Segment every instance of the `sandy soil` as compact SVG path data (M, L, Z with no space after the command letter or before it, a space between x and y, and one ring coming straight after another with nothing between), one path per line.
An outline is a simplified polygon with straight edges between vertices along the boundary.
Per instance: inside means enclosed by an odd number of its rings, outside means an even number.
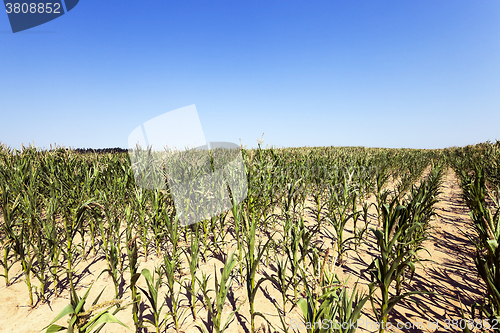
M423 323L422 328L404 329L395 329L394 332L441 332L448 331L443 326L445 320L460 318L460 300L468 306L481 299L485 289L478 279L473 259L473 246L462 232L471 233L470 222L467 210L460 197L461 191L453 171L447 170L440 200L437 206L438 215L433 221L432 239L426 242L425 246L429 253L422 252L423 257L422 266L418 266L412 286L416 290L425 290L437 293L433 295L417 295L398 304L391 313L389 320L393 323ZM69 302L69 294L66 281L62 281L66 287L59 296L49 295L47 303L38 302L33 309L28 306L28 292L19 264L15 263L11 271L11 285L6 287L2 278L0 288L0 332L40 332ZM101 256L79 263L76 281L81 296L94 280L88 301L92 302L102 289L106 287L100 301L108 301L113 299L114 291L111 278L104 273L97 279L100 272L106 268L106 260ZM367 233L367 244L361 246L358 253L350 252L344 265L335 269L342 278L350 277L348 284L352 287L357 278L362 288L366 289L369 278L366 269L372 260L370 254L374 248L372 233ZM227 332L250 332L249 305L246 301L246 287L236 278L226 304L225 316L236 309L242 304ZM281 294L270 282L266 282L258 293L255 304L255 309L263 313L275 327L282 328L281 323L273 302L280 304ZM200 326L208 324L207 313L203 306L201 296L198 302L199 316L197 320L193 320L186 292L183 288L183 305L186 310L183 317L181 331L186 332L201 332ZM214 265L219 276L225 257L218 255L201 265L199 272L214 273ZM378 331L369 325L375 320L368 301L362 318L365 328L359 331ZM141 256L139 269L148 268L152 270L163 262L152 254L146 262ZM115 316L133 329L131 306L120 312ZM287 316L285 321L288 325L302 322L302 315L296 307ZM126 332L129 331L117 324L107 324L101 332ZM274 274L273 260L269 260L269 267L259 271L258 277ZM142 317L152 319L148 303L143 295ZM258 317L256 321L261 332L269 332L269 327ZM369 222L372 226L376 226L376 213L372 207ZM130 302L130 291L125 289L123 306ZM188 284L189 278L187 269L184 269L182 278ZM326 248L332 246L331 241L322 235ZM346 238L352 231L352 224L346 227ZM57 322L62 325L68 322L65 317ZM439 327L429 325L430 321L439 323ZM139 285L145 287L144 279L140 278ZM129 281L130 276L127 272L124 276L125 281ZM165 295L166 287L162 287L161 298ZM167 331L174 331L170 323ZM164 306L163 314L167 312L168 306ZM48 285L47 290L53 290L53 286ZM213 289L213 280L209 286ZM129 283L122 283L123 288ZM155 331L150 326L149 331Z

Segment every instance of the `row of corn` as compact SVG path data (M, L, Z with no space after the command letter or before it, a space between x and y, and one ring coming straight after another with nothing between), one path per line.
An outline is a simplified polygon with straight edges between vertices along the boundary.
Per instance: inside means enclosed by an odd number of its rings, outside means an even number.
M500 140L495 143L489 142L467 147L451 149L447 152L447 157L459 177L463 193L463 198L470 211L472 223L473 234L468 236L470 240L475 246L474 260L478 274L486 287L485 297L472 304L468 314L463 312L464 319L480 321L488 320L493 330L499 330L493 323L500 320L500 192ZM464 325L463 332L470 332L470 327Z

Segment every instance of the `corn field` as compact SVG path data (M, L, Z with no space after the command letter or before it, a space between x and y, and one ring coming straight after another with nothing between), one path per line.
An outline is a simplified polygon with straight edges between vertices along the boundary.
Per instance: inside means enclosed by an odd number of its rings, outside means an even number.
M333 325L326 328L314 324L326 321L337 323L355 322L365 314L382 324L378 331L386 332L385 326L399 302L430 292L414 286L413 281L432 231L445 171L451 167L459 177L464 199L471 213L471 233L466 233L477 249L474 261L479 275L487 287L485 299L462 311L463 319L500 318L500 142L440 150L393 149L356 147L272 148L242 149L248 186L247 198L221 214L188 226L181 226L170 191L137 188L127 153L81 152L60 148L46 152L32 147L15 150L0 145L0 274L6 289L23 284L26 305L33 308L65 298L66 305L38 325L38 331L96 332L104 330L146 332L294 332L292 318L300 318L306 332L355 332L356 328ZM336 272L361 250L369 247L371 259L365 266L367 283L349 281ZM94 284L106 280L106 291L94 290ZM97 262L102 264L97 272L84 268Z

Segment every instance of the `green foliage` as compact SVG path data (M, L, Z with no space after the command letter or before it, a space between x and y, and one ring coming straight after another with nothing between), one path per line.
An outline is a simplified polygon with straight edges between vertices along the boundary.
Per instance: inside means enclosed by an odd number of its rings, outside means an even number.
M162 279L162 274L161 269L157 271L157 277L155 280L155 274L151 275L150 271L147 269L143 269L141 273L144 277L146 281L147 285L147 290L140 287L139 288L146 296L150 303L154 318L154 321L146 319L145 321L149 323L155 327L157 333L159 333L166 322L160 319L160 314L162 310L165 303L164 300L159 300L159 290L161 285Z
M14 150L0 146L0 262L5 285L12 283L11 266L20 263L31 306L49 300L64 292L65 285L60 282L67 280L69 289L73 290L81 278L74 272L90 257L106 257L107 271L113 281L116 298L124 299L131 298L131 310L136 332L144 328L139 304L146 301L151 305L155 316L149 323L158 329L172 327L181 331L185 297L180 291L181 287L188 291L193 318L197 318L198 295L201 291L205 300L209 299L219 330L223 331L228 324L220 319L222 299L229 295L233 279L233 271L237 270L240 284L246 286L252 332L256 331L255 318L263 314L254 301L264 287L274 285L282 294L280 314L283 318L296 304L300 292L316 288L322 271L320 257L324 250L320 238L330 238L341 262L353 241L356 250L365 238L368 227L368 196L375 195L381 220L383 207L389 198L411 196L413 204L407 204L408 216L419 223L413 232L419 240L425 238L429 229L428 218L435 199L423 201L440 184L427 182L426 188L411 187L431 160L439 160L440 154L434 151L353 147L292 148L288 149L264 148L259 144L258 150L242 149L248 190L246 198L239 204L229 188L233 209L188 227L179 224L179 215L169 188L158 190L137 188L127 154L81 154L69 149L58 148L50 151L41 151L32 147ZM195 276L200 265L220 256L224 257L232 247L238 252L226 263L227 269L221 276L214 272L216 299L208 289L207 275ZM200 170L190 164L189 157L213 167L213 155L203 158L189 150L180 166L186 176L199 175ZM155 277L140 268L153 255L164 260ZM167 288L167 309L156 293L163 282ZM345 225L354 221L354 238L344 239ZM401 180L396 193L392 193L388 185L391 180ZM276 275L266 277L259 274L273 267L277 267ZM342 296L343 287L335 290L338 299L352 299L352 294ZM181 265L187 261L190 277L184 279ZM487 170L492 183L499 184L492 168ZM339 315L351 305L340 302L338 311ZM140 289L137 284L142 275L148 287ZM163 177L172 177L169 166L165 165ZM420 245L416 242L408 248L417 253ZM215 195L201 190L197 197ZM55 293L46 293L48 284L55 289ZM358 296L353 296L354 303L360 304ZM404 287L404 277L396 283ZM311 198L314 207L307 209ZM397 251L407 251L402 247L397 247ZM363 216L364 226L358 224ZM312 212L313 226L309 224ZM105 313L102 318L111 318Z
M325 333L330 332L341 333L352 333L356 331L357 325L357 321L361 316L361 312L370 295L361 295L357 289L357 282L350 295L347 289L346 285L339 280L335 273L331 272L326 272L321 284L319 292L315 292L305 278L306 293L305 298L301 298L297 303L303 315L307 333Z
M499 192L488 190L497 185L497 178L498 173L479 165L480 162L472 160L471 165L472 170L468 169L462 170L461 177L461 183L463 191L463 196L470 210L470 214L475 232L475 237L468 236L471 241L475 244L476 250L476 254L474 260L479 275L486 285L487 293L483 302L475 303L471 309L471 315L472 319L482 319L486 317L491 320L500 318L500 221ZM463 332L469 332L469 328L465 328Z
M84 309L89 292L93 284L92 284L81 298L77 294L73 287L71 290L70 304L63 309L46 328L46 333L56 332L66 330L66 332L71 333L76 331L80 333L87 332L91 332L95 329L100 330L106 323L117 323L127 328L129 328L113 315L121 309L119 301L115 300L108 302L98 303L104 289L101 292L92 303L91 307L86 311ZM68 328L54 323L67 315L69 315ZM118 307L114 313L110 313L109 310L114 306Z
M214 266L214 282L215 286L213 290L215 293L215 299L213 299L209 296L210 290L208 287L208 277L204 274L202 274L202 278L199 282L201 291L202 291L206 306L208 309L209 315L213 324L213 328L200 326L204 333L212 332L221 333L225 331L233 319L235 314L239 308L236 310L230 313L224 323L222 316L225 304L233 279L232 272L236 264L236 260L234 257L234 252L232 252L227 256L221 276L219 281L217 270Z

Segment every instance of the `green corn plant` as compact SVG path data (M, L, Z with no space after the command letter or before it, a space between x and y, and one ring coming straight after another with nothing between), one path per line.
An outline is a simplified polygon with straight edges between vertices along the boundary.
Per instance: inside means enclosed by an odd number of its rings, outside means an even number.
M198 266L199 254L199 228L197 224L196 224L193 232L191 232L190 254L184 251L189 267L191 279L189 287L186 286L186 288L191 295L191 305L193 317L196 321L197 316L196 307L197 290L196 289L196 270Z
M7 287L10 285L9 280L9 271L15 262L11 260L10 249L11 249L8 243L4 240L2 240L2 246L4 249L3 257L0 260L0 264L3 268L3 272L0 276L4 277L5 281L5 286Z
M352 333L356 331L357 327L357 321L361 316L361 312L370 295L360 294L357 290L357 282L351 294L348 293L346 285L340 281L334 272L323 271L321 279L320 292L315 292L313 287L308 282L307 278L303 279L306 288L305 297L300 299L297 304L301 311L304 319L306 330L309 333L324 333L328 332L343 333ZM301 268L302 275L308 274Z
M475 307L480 311L480 319L485 317L491 320L496 319L496 320L500 319L500 305L499 276L499 262L500 253L498 240L489 240L485 248L485 253L480 253L484 251L480 245L476 243L476 248L481 249L476 252L476 256L474 259L475 264L480 276L486 284L487 292L484 303L476 304ZM495 261L491 260L492 258L497 260Z
M292 236L295 231L293 230L294 224L294 220L292 218L286 219L285 220L283 226L283 232L281 233L282 237L282 242L283 246L285 246L289 244L293 244L293 242L297 240L295 238L291 239ZM298 250L298 246L297 244L297 248Z
M10 154L2 154L0 162L0 210L2 214L3 222L1 225L3 236L1 239L3 250L3 258L0 262L3 268L3 276L5 280L5 285L9 287L9 270L17 259L18 254L22 245L22 236L19 224L21 215L21 195L18 190L21 186L21 177L14 172L15 168L13 158ZM15 260L11 260L11 251L16 256Z
M139 236L133 236L133 231L135 223L134 216L132 210L132 206L130 203L127 207L125 216L126 216L127 227L126 231L127 249L128 265L130 272L131 279L130 282L130 287L132 295L132 314L136 331L137 333L142 328L142 324L139 318L139 311L140 295L137 291L136 283L141 275L138 271L138 248L136 240Z
M202 236L203 246L203 258L204 262L207 262L207 252L210 245L209 244L208 239L209 233L208 226L208 222L205 218L201 223L203 232L203 238Z
M175 216L174 218L170 218L168 214L164 214L166 219L167 234L171 244L172 244L172 255L174 258L178 258L178 253L177 253L179 246L179 241L181 238L181 236L179 228L179 215Z
M374 204L373 203L369 205L367 202L363 202L362 208L364 225L362 228L356 229L354 230L355 234L355 249L356 251L363 240L363 235L367 232L369 224L369 217L368 213L369 207Z
M115 265L119 266L119 270L123 270L123 261L121 257L122 249L121 250L122 238L122 234L121 229L122 219L120 215L116 212L114 217L111 222L111 232L110 239L113 244L110 244L110 247L115 247L114 253L116 251L116 257L112 260L116 260Z
M208 221L210 221L210 224L209 231L212 236L213 243L211 247L212 255L215 256L217 255L217 251L219 251L219 245L218 243L219 237L217 237L217 229L216 231L217 224L217 220L216 216L212 216Z
M288 184L287 183L286 191L284 195L283 196L283 211L286 220L291 219L298 203L300 190L299 192L298 187L298 185L300 181L300 179L296 181Z
M380 228L381 222L381 213L382 206L390 192L384 188L385 187L390 177L390 175L387 171L386 167L382 167L377 169L376 174L375 191L374 193L376 197L376 205L378 220L378 225Z
M361 212L357 210L357 204L358 192L356 191L352 194L353 196L353 197L351 201L352 207L351 206L351 211L353 215L353 232L356 233L357 227L357 223L359 218L361 214Z
M463 194L467 204L471 210L470 213L477 239L474 239L467 235L476 248L476 254L474 260L479 275L486 285L487 292L485 300L482 304L476 304L472 310L474 319L474 308L478 308L481 319L484 316L490 319L500 318L500 249L499 245L500 241L500 210L498 205L494 214L486 202L486 179L484 169L476 165L474 168L474 176L465 176L462 182Z
M153 196L151 196L151 209L148 214L149 214L149 218L152 224L154 235L154 239L156 251L156 256L161 256L161 248L162 240L165 235L165 219L163 214L167 214L165 205L164 200L164 195L158 190L153 191Z
M48 243L45 238L42 237L41 232L39 237L33 242L32 247L36 260L36 265L32 265L32 271L34 275L38 280L40 284L39 288L38 297L42 302L46 302L45 295L45 282L46 284L48 269L49 271L50 260L47 260L48 250Z
M51 260L50 272L52 276L52 280L54 284L54 296L58 296L59 295L58 291L59 291L58 287L59 283L59 275L62 269L62 265L60 263L60 257L62 252L62 248L58 246L53 246L51 250L50 256Z
M35 181L38 176L38 172L33 170L27 174L27 180L22 191L21 202L22 211L25 218L21 231L21 252L20 254L22 267L25 277L25 281L28 287L30 302L30 306L34 306L33 293L34 285L33 287L31 280L31 276L34 269L33 264L37 256L36 247L35 242L40 242L39 246L43 246L43 240L40 239L40 224L39 219L40 199L40 195L37 191ZM39 255L44 260L44 254ZM39 249L40 253L43 249Z
M219 230L220 232L214 237L219 238L220 238L221 250L222 253L225 253L225 249L224 251L226 240L225 241L226 235L226 233L227 231L225 227L227 215L228 215L228 212L224 213L223 213L218 216L219 224Z
M31 255L30 252L31 242L27 239L23 240L23 245L21 245L19 255L21 259L21 264L23 272L25 276L25 282L28 288L30 305L32 307L34 306L33 291L33 287L31 282L32 266L35 259L35 255Z
M234 252L231 252L227 257L225 263L220 279L220 281L217 275L217 270L214 266L214 273L215 277L214 280L215 286L214 290L215 294L215 300L212 300L209 295L211 290L208 287L208 282L209 278L202 272L202 278L198 280L205 302L205 305L208 309L208 313L213 324L213 327L206 327L198 325L204 333L213 332L220 333L224 332L232 321L235 314L239 309L231 312L225 322L222 321L222 315L224 307L233 279L232 272L236 264L236 260L234 257Z
M282 297L282 308L281 310L284 318L286 315L286 305L288 300L287 296L287 292L289 288L291 283L293 280L288 278L287 270L289 261L288 257L281 257L275 253L275 260L277 267L277 271L273 278L275 282L278 286L280 290Z
M255 317L259 316L267 321L264 315L260 312L255 311L254 306L255 297L262 283L272 278L268 277L264 277L256 281L255 276L262 257L270 243L272 239L272 235L265 244L260 243L256 244L256 236L257 220L254 215L250 218L247 218L245 224L246 239L245 258L246 269L245 272L246 278L247 294L250 305L251 332L255 333Z
M122 275L120 271L118 266L119 264L119 253L117 247L116 247L114 242L111 242L109 249L109 253L107 255L109 259L109 267L103 271L108 272L108 273L111 277L113 281L115 293L115 298L119 299L121 296L118 289L119 285Z
M324 207L326 206L327 202L323 200L324 194L326 187L324 183L324 180L319 174L314 177L313 182L311 185L311 195L313 199L314 204L314 208L309 208L316 216L316 220L320 230L321 224L322 218L321 213Z
M431 218L436 215L434 206L439 201L438 197L440 193L440 187L442 182L443 170L441 166L436 166L432 168L428 177L422 181L418 187L413 187L407 197L408 202L407 206L412 220L418 222L419 225L414 232L415 239L419 240L413 244L413 250L416 251L422 247L422 241L429 238L429 233L431 228L430 223Z
M337 184L341 186L330 186L330 197L328 205L328 216L326 219L334 229L335 233L335 245L336 243L340 262L343 263L344 259L344 255L347 250L347 245L351 240L353 238L344 239L344 229L349 220L353 219L357 219L358 213L355 209L350 213L348 208L355 207L356 196L353 187L351 183L351 179L344 175L342 184Z
M140 230L139 234L143 248L144 252L144 258L146 262L148 258L148 246L150 241L148 239L148 228L146 218L146 206L147 196L145 192L141 187L135 191L136 196L136 200L138 215L138 223Z
M186 309L182 307L180 299L180 292L176 290L176 285L182 286L182 282L175 278L175 273L178 269L179 263L179 258L169 256L169 254L165 252L164 257L163 267L166 279L168 290L168 296L171 302L171 307L170 312L166 315L171 317L173 321L175 330L179 333L180 327L180 322L183 315Z
M298 225L293 224L290 229L290 242L284 244L286 254L288 258L288 261L290 264L291 275L290 280L292 282L294 290L294 302L298 301L297 300L297 296L298 286L300 282L300 278L298 273L301 271L299 267L301 258L299 256L299 252L301 247L300 244L302 237L301 233L303 233L307 229L303 228L300 231Z
M104 190L100 194L103 205L100 207L106 222L106 227L102 220L98 222L98 226L101 232L102 238L104 245L103 249L109 267L111 267L110 259L109 255L116 251L114 250L110 250L111 243L114 243L118 256L118 260L115 265L118 265L120 271L124 271L123 266L124 262L121 257L122 249L122 228L122 222L127 219L123 219L123 212L125 211L120 204L128 194L124 193L123 186L124 181L121 175L117 174L119 169L117 168L112 168L112 170L108 176L113 178L115 181L111 183L111 186L106 186ZM137 196L129 196L130 202L134 202L136 205L136 211L141 212L138 214L142 217L144 202L137 202ZM137 191L133 192L132 193L136 194Z
M42 225L44 237L47 243L48 250L47 257L47 265L54 284L54 295L57 296L58 294L59 274L61 269L60 259L62 248L60 245L62 241L60 234L60 230L57 225L57 219L56 219L59 203L52 188L51 191L51 197L45 200L46 214L46 219L42 220Z
M282 314L282 311L279 307L275 301L273 304L275 307L279 317L281 326L281 330L285 333L287 333L289 332L289 328L287 323L286 322L286 318L284 314ZM275 332L277 332L276 330Z
M89 231L91 239L91 243L92 251L93 256L95 257L97 253L96 250L96 240L97 228L99 228L99 224L98 219L96 216L97 215L94 215L90 217L89 222Z
M93 214L97 214L94 208L96 203L92 200L88 200L82 204L78 205L76 209L72 209L67 207L63 211L64 232L66 241L66 246L62 251L67 263L67 278L71 287L73 284L73 271L75 263L74 261L78 253L77 249L74 246L74 240L77 233L79 232L80 226L83 222L87 211L89 211Z
M311 247L311 243L314 237L319 235L319 231L317 225L313 227L309 230L305 225L304 219L301 215L295 225L296 229L294 231L298 235L291 237L295 242L298 238L298 247L300 251L300 261L305 264L306 259L311 253L314 249L314 247Z
M97 221L98 227L102 241L101 248L105 256L108 268L110 265L109 253L109 248L111 240L111 228L106 226L105 221L110 221L111 217L111 210L109 201L108 201L105 193L101 193L101 197L100 201L103 202L104 210L103 208L104 216L94 216Z
M307 263L306 260L303 264L304 269L305 268L312 268L312 270L311 275L319 278L321 270L321 262L320 255L321 249L315 246L314 245L308 253L308 257L309 259Z
M3 260L0 261L4 270L2 275L5 279L5 285L9 287L9 270L15 262L15 260L10 260L11 256L10 255L11 249L16 255L20 253L22 244L22 234L20 233L15 220L19 210L19 196L12 205L10 204L6 186L2 186L1 208L3 215L3 230L4 236L2 239L3 251L4 249ZM0 180L0 186L3 184Z
M389 293L389 289L392 283L400 280L407 270L409 270L411 280L415 271L415 263L418 259L415 252L411 248L412 243L421 241L414 238L414 231L419 227L419 223L414 223L410 219L407 207L400 205L392 209L389 205L385 204L382 208L383 220L383 229L371 229L377 241L377 252L376 257L368 268L372 279L369 285L371 295L377 287L380 290L382 299L378 300L371 296L372 307L377 320L380 324L380 333L385 332L386 324L388 320L388 314L399 301L411 295L424 293L424 291L416 291L401 293L391 297Z
M243 229L241 211L240 204L237 204L233 196L232 201L232 205L231 210L234 221L235 237L237 243L238 255L238 262L242 264L242 254L243 248L242 241ZM244 265L240 264L240 279L243 279L243 266ZM242 284L242 280L240 280L240 284Z
M89 293L94 283L88 288L83 297L79 298L73 286L71 289L70 300L70 304L63 309L52 321L49 325L42 329L43 331L46 327L46 333L56 332L66 330L67 333L77 332L81 333L86 332L92 332L98 325L99 327L95 332L100 330L106 323L117 323L128 329L128 327L114 316L118 311L122 309L120 306L120 301L116 300L100 303L98 302L104 290L95 298L89 310L85 311L84 307ZM58 321L58 320L68 315L70 316L68 328L54 323ZM115 312L111 314L110 309L116 306L117 308Z
M148 269L143 269L141 273L144 277L146 281L148 290L138 287L148 299L150 303L154 318L154 321L146 319L145 321L149 323L155 327L156 333L159 333L163 327L167 321L160 319L160 315L164 305L165 305L165 301L160 301L158 297L162 279L162 274L163 274L161 269L156 269L157 277L155 281L154 272L152 276L151 273Z

